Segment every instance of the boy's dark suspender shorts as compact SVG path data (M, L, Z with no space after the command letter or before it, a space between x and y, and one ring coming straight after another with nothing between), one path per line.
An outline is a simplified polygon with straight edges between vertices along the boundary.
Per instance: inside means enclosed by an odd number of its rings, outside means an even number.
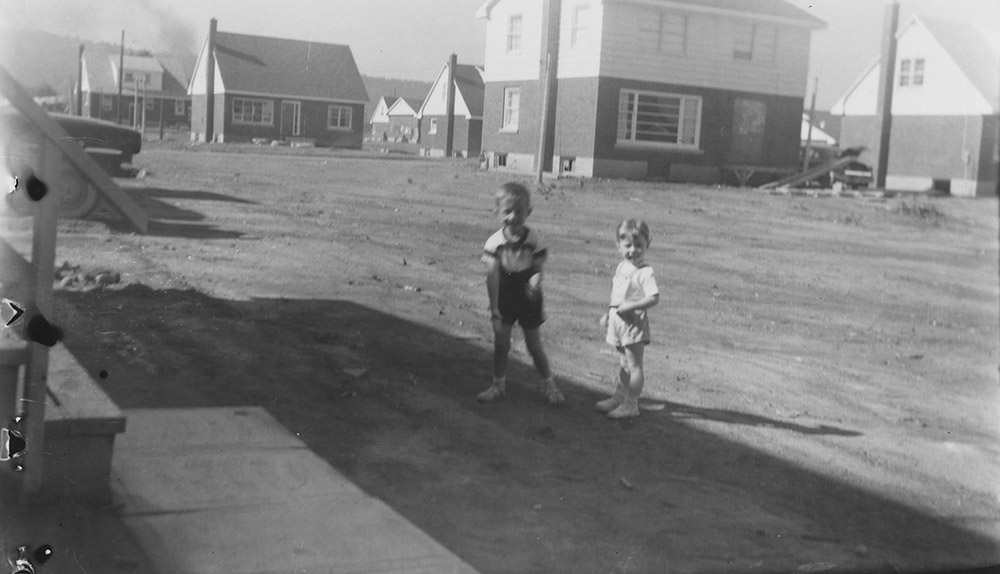
M511 273L501 270L498 298L498 305L502 323L510 325L518 322L523 329L538 329L545 320L543 305L543 298L540 291L536 300L530 300L527 294L528 280L537 271L531 270Z

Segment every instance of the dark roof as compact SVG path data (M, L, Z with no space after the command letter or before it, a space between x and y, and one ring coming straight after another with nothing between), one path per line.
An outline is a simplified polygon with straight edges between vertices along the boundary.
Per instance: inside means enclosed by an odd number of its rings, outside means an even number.
M215 52L217 64L226 91L280 95L367 103L369 98L349 46L221 32L217 32Z
M971 82L995 109L1000 109L1000 55L979 30L963 24L920 16L919 19L945 50Z
M455 71L455 81L457 88L460 92L467 106L472 117L481 117L483 114L484 90L484 84L482 76L477 66L464 64L457 64Z

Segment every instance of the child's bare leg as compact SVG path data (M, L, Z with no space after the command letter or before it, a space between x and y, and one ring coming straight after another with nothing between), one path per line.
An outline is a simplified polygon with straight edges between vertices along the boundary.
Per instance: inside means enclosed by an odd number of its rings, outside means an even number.
M612 418L622 418L639 416L638 401L644 385L644 378L643 357L644 347L642 343L629 345L624 348L624 355L629 378L627 385L626 393L623 403L607 414Z
M512 325L504 324L500 323L494 330L494 350L493 373L493 381L490 387L478 395L477 399L483 402L489 402L501 398L505 393L505 379L508 360L511 344L510 344Z
M541 341L540 331L537 329L524 329L525 342L528 350L538 371L542 378L543 389L550 404L555 405L563 403L565 399L561 393L555 385L548 359Z
M613 396L600 401L595 405L598 410L606 413L610 412L623 403L625 398L630 379L628 368L628 364L624 349L623 347L619 347L618 352L620 367L618 375L618 381Z

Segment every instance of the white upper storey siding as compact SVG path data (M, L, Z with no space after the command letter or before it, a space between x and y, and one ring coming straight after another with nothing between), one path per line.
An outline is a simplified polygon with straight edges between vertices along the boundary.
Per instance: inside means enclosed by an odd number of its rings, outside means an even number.
M692 10L690 6L663 0L563 0L560 24L559 78L611 77L688 86L801 97L806 94L811 27L779 18L749 15L745 16ZM543 3L537 0L499 0L492 5L487 24L486 53L486 82L538 80L542 57L541 45ZM510 15L521 15L522 49L517 53L507 52Z
M538 80L540 75L541 44L543 23L543 2L539 0L503 0L496 3L489 12L486 30L484 66L485 70L484 80L488 82L534 80Z
M927 115L988 115L994 113L994 109L982 93L973 84L951 56L934 37L927 28L918 21L903 29L898 38L893 84L892 114L912 116ZM831 112L838 115L858 116L873 115L877 114L878 87L881 71L881 63L877 62L868 69L857 83L835 103ZM906 82L900 82L906 60ZM919 69L919 79L915 81Z

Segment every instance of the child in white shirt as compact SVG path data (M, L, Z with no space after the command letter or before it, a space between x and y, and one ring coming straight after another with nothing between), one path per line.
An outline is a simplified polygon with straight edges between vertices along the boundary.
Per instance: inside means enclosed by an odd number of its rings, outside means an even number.
M624 220L618 227L616 237L618 250L623 259L617 268L613 280L609 309L601 318L601 323L606 329L606 342L614 346L619 354L620 371L614 396L596 403L596 409L608 413L609 418L623 418L639 416L638 402L644 383L643 354L644 346L650 344L650 331L647 310L659 302L659 294L652 268L643 261L651 239L649 226L640 219Z

